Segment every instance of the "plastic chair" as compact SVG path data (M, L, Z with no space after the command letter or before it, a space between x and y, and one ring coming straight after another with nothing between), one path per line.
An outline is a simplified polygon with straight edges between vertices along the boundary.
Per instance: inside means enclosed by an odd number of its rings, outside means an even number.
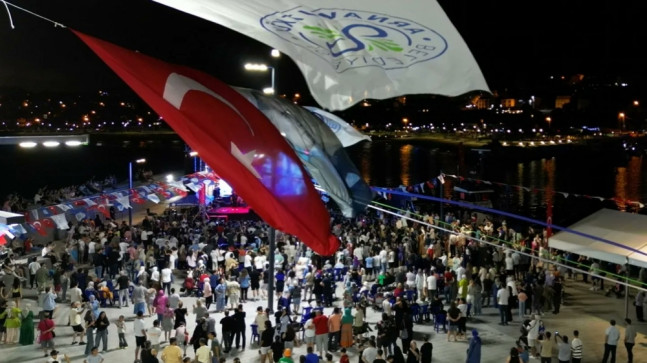
M410 307L410 312L412 319L414 323L419 323L420 321L420 306L417 304L412 304Z
M429 306L430 305L424 304L420 312L420 320L426 322L427 322L431 321L430 317Z
M251 344L255 343L253 342L256 341L260 346L260 335L258 331L258 325L256 324L251 324L252 333L250 343Z
M406 297L407 301L411 303L415 301L416 299L416 291L414 290L406 290Z
M443 331L447 331L446 327L447 323L447 315L445 314L436 314L434 317L434 329L436 333L438 333L440 329L441 325L442 327Z

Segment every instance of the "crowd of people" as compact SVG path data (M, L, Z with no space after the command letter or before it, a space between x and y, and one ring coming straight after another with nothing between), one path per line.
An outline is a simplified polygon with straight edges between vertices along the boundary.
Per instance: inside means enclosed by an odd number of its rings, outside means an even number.
M85 220L71 226L62 252L46 245L40 256L50 259L48 265L32 257L24 274L19 273L11 256L5 262L4 273L14 278L10 288L0 287L0 321L1 343L34 345L34 328L45 357L59 357L54 345L56 328L53 318L59 304L70 304L69 326L73 333L72 344L85 345L86 362L102 362L108 347L108 332L117 331L120 349L134 349L135 361L175 363L186 361L221 363L250 346L253 339L258 346L261 362L291 362L294 347L305 344L307 353L299 357L300 362L315 363L332 360L331 352L337 352L341 363L349 362L348 349L357 349L361 363L429 363L434 349L427 336L414 340L414 324L432 320L447 332L447 342L468 341L467 363L481 362L481 339L477 330L469 328L469 320L491 308L499 310L499 324L504 326L517 319L521 322L520 336L511 345L508 362L526 362L533 356L549 363L556 346L559 362L579 362L584 352L578 332L551 335L541 319L546 313L559 314L566 277L573 274L568 264L591 267L592 288L602 288L600 261L548 250L545 231L514 231L505 221L481 220L466 211L460 220L450 212L441 221L439 214L424 214L422 221L454 231L446 234L432 227L370 211L354 221L335 216L331 228L343 243L334 256L318 256L294 237L277 232L275 250L269 251L268 237L271 230L259 220L204 221L197 210L180 213L169 209L162 216L148 216L134 228L109 221ZM258 307L251 333L246 322L245 306L267 298L269 286L274 286L275 309ZM39 290L40 315L35 328L32 307L21 301L23 283ZM614 359L620 333L608 329L605 353ZM109 321L104 310L108 306L127 308L117 321ZM365 321L367 307L381 311L381 320L372 326ZM634 342L635 330L626 329L624 341L630 357ZM198 297L195 306L185 306L186 297ZM269 273L269 258L274 258L275 275ZM196 328L188 332L187 319L195 320ZM534 256L565 264L543 263ZM125 335L130 324L135 341ZM327 317L324 308L333 309ZM148 325L144 318L155 318Z

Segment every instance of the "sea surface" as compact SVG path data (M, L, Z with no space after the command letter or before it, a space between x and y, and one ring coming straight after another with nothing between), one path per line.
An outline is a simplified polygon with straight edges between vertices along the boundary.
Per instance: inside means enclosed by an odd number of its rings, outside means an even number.
M459 175L478 184L490 183L495 191L496 207L529 215L545 221L545 208L548 203L554 205L554 222L571 223L600 207L634 210L625 201L629 200L647 204L647 158L638 154L624 154L614 150L598 150L594 148L581 148L529 159L518 160L512 151L482 153L450 145L404 140L376 140L370 143L365 142L347 149L350 157L356 165L362 177L372 186L393 187L419 184L436 178L441 172L447 175ZM193 173L195 158L188 156L188 146L175 135L137 135L92 135L89 145L73 148L68 147L23 149L12 146L0 146L0 164L3 168L0 184L0 196L15 193L31 198L38 188L45 186L56 188L81 183L92 178L99 180L113 174L120 183L127 181L129 161L145 157L146 163L141 166L159 175L174 170L182 170L186 173ZM452 190L458 179L445 177L444 197L452 197Z

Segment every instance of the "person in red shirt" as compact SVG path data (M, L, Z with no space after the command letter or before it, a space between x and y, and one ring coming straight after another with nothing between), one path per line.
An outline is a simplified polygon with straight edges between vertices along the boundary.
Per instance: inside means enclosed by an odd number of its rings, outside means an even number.
M328 317L324 315L321 310L316 310L316 315L313 319L313 323L315 327L315 341L318 352L320 357L323 357L323 353L328 351Z

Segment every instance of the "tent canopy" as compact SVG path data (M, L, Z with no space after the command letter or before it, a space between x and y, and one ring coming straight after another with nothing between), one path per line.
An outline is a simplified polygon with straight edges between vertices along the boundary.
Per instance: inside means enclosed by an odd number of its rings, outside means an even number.
M611 241L645 253L645 255L625 248L564 231L560 232L549 238L549 247L571 252L579 255L623 265L627 263L631 265L647 268L647 229L647 216L608 209L602 209L570 226L569 229Z

